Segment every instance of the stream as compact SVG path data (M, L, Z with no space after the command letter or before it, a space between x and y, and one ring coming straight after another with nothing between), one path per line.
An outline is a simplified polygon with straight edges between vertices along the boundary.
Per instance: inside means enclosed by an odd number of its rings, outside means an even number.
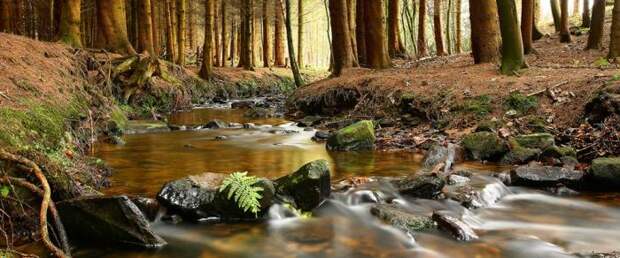
M406 257L573 257L572 253L609 252L620 249L620 196L612 194L581 194L569 197L557 197L541 191L523 188L507 187L483 172L474 177L485 190L484 200L489 201L485 207L469 210L454 201L415 200L400 196L391 187L380 180L342 193L336 193L308 219L284 217L277 204L270 211L270 220L259 223L211 224L154 222L151 227L170 244L158 250L147 251L114 246L76 249L74 257L125 257L138 258L181 257ZM114 170L111 180L112 187L105 190L106 194L130 194L154 197L165 182L189 175L207 172L226 172L245 171L260 177L275 178L288 174L308 162L317 159L326 159L331 166L332 182L353 176L400 176L413 174L420 169L423 156L408 152L335 153L326 150L324 145L310 140L315 132L305 130L283 119L248 119L243 116L243 110L219 108L202 108L169 117L171 123L188 125L203 124L215 119L239 123L255 123L256 127L249 129L224 129L138 134L125 136L126 145L111 145L102 143L97 146L96 156L106 161ZM463 219L481 237L477 241L461 243L440 232L417 233L409 235L384 224L370 214L370 200L378 196L394 196L397 201L411 210L427 213L437 209L448 210L461 215ZM472 163L458 164L459 168L481 171L499 171L502 167Z

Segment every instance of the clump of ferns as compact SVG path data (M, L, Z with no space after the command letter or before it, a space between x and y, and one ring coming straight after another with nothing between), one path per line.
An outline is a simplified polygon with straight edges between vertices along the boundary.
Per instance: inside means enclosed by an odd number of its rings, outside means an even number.
M236 172L231 174L223 180L218 192L223 192L227 191L227 197L229 200L233 198L239 208L246 212L250 212L257 216L260 211L260 200L262 197L261 193L264 189L258 186L253 186L260 180L253 176L248 176L246 172Z

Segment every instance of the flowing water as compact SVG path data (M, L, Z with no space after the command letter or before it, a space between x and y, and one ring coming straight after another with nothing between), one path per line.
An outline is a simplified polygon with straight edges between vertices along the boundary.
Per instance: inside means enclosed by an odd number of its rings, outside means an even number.
M483 208L468 210L452 201L413 200L400 196L386 183L379 181L341 193L336 193L308 219L287 217L280 206L271 207L269 221L258 223L224 224L206 224L184 223L174 225L161 222L152 223L155 230L170 244L159 250L149 251L120 248L116 246L79 249L73 255L77 257L205 257L506 257L569 257L576 252L607 252L620 249L620 197L612 194L586 195L568 198L556 197L532 189L509 188L483 173L474 177L475 184L485 190L478 201ZM153 197L165 182L201 172L221 172L248 171L253 175L276 178L296 170L299 166L316 159L327 159L331 166L333 180L354 176L395 176L412 174L420 169L421 156L405 152L334 153L326 151L324 145L310 141L314 132L306 131L280 119L244 119L242 111L227 109L198 109L191 112L176 114L169 119L173 124L203 124L210 120L217 118L230 122L264 124L252 129L224 129L128 135L124 146L100 144L96 155L113 167L112 186L106 194L135 194ZM480 240L469 243L460 243L439 232L418 233L412 236L385 225L373 217L369 211L372 201L380 201L384 196L389 196L416 213L429 214L434 210L449 210L459 214L480 236ZM465 164L461 167L495 171L499 167Z

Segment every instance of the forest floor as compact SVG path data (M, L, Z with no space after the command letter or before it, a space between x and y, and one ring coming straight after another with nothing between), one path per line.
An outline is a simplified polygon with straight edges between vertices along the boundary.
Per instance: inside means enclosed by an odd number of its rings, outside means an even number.
M459 140L464 135L473 131L479 123L490 121L502 121L511 125L538 119L554 131L560 132L567 128L578 127L583 121L585 105L606 85L620 79L620 72L618 64L610 64L605 58L609 43L609 36L604 37L602 49L585 51L587 33L574 37L570 44L560 43L557 34L546 35L534 43L535 53L526 56L528 67L515 76L500 75L498 64L487 64L475 65L470 53L422 59L417 61L395 60L393 69L373 70L359 68L346 70L341 77L324 79L297 90L291 99L292 114L299 118L309 115L337 116L362 119L366 118L383 119L392 129L382 130L385 134L386 148L403 146L402 139L393 138L402 143L390 144L390 138L395 134L421 138L431 137L433 132L441 132L450 140ZM515 100L532 100L536 108L527 111L516 120L511 120L514 107L509 104Z

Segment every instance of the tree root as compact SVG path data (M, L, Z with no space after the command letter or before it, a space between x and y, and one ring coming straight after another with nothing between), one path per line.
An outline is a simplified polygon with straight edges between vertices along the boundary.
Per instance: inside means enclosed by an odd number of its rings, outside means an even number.
M30 160L20 156L12 154L0 148L0 159L15 162L21 164L30 168L30 172L34 174L41 183L43 193L40 207L39 220L39 225L41 233L41 238L44 244L54 256L64 258L69 256L50 241L47 225L47 215L51 200L51 189L45 176L37 164Z
M49 210L51 214L61 246L65 254L70 255L70 247L66 233L60 217L53 201L51 199L49 205ZM27 189L43 198L45 192L39 188L35 185L29 182L24 179L7 176L0 178L0 183L10 184L14 184L22 187Z
M122 82L123 97L125 101L128 101L131 96L144 88L150 81L154 77L158 77L171 84L181 84L174 76L171 76L165 63L156 57L136 55L113 61L115 65L112 69L112 78Z

